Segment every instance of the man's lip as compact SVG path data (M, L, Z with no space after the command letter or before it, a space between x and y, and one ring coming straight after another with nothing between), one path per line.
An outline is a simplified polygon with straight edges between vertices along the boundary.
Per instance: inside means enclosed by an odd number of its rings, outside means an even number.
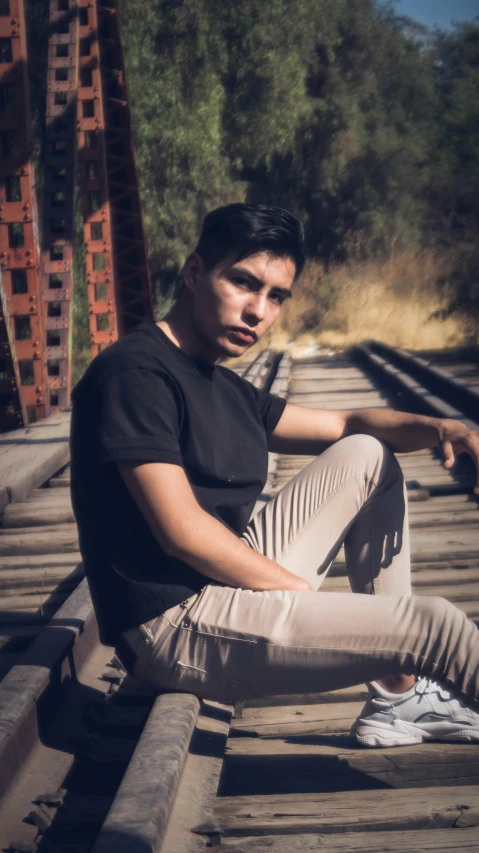
M249 330L230 327L227 331L237 334L242 337L256 341L257 337L255 333Z

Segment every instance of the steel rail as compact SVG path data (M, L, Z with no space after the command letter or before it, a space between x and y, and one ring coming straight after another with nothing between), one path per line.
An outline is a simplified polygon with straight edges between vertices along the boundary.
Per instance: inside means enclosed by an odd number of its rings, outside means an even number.
M359 345L352 349L352 355L374 375L378 377L394 391L405 404L411 407L413 411L438 417L459 419L477 429L479 425L479 411L473 411L477 420L473 420L463 412L445 399L450 397L449 376L443 377L436 371L431 373L420 366L423 382L416 379L417 364L410 359L402 359L401 355L378 355L370 345ZM396 365L401 358L401 367ZM474 393L471 388L466 390L470 393Z
M416 379L466 416L479 423L479 394L474 388L470 387L464 382L452 376L445 370L432 364L425 359L399 348L395 348L381 342L372 341L368 346L373 352L385 358L398 367L403 369L411 376Z

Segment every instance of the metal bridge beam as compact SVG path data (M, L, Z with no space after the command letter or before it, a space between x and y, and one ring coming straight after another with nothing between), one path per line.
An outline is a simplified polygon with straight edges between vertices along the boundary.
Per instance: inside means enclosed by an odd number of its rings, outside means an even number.
M153 316L153 309L133 149L116 2L79 0L80 28L78 150L83 215L91 347L93 356L142 319Z
M48 51L45 164L41 275L44 338L43 345L47 392L46 397L46 414L63 409L69 405L71 388L71 315L73 247L75 223L76 135L78 72L78 16L76 4L69 0L50 0L50 28Z
M39 265L38 224L34 190L35 184L31 155L31 122L30 117L26 35L23 0L0 0L0 271L1 275L0 344L0 431L28 424L45 416L45 378L42 354L42 320Z

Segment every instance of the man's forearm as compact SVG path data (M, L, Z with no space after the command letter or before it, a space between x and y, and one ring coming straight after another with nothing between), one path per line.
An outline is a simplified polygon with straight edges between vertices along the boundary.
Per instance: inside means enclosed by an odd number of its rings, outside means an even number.
M250 547L211 515L199 508L190 512L189 517L184 518L168 548L170 555L181 559L203 574L228 586L257 590L306 590L311 588L308 583Z
M344 436L360 433L371 435L382 441L395 452L410 452L437 445L441 438L441 419L386 409L364 409L362 410L345 412L345 427Z
M203 574L226 585L255 590L306 590L311 588L308 583L250 547L198 504L183 469L175 464L157 463L118 462L120 473L133 497L146 519L154 536L167 554L183 560Z

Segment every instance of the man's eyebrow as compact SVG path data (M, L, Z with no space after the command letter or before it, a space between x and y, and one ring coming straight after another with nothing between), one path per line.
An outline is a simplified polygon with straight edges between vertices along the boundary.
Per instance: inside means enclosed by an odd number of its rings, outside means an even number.
M248 278L262 288L264 285L264 281L256 276L246 268L236 266L231 269L231 274L239 274L244 276ZM282 294L285 299L292 297L292 292L290 288L284 288L280 286L275 285L271 289Z

